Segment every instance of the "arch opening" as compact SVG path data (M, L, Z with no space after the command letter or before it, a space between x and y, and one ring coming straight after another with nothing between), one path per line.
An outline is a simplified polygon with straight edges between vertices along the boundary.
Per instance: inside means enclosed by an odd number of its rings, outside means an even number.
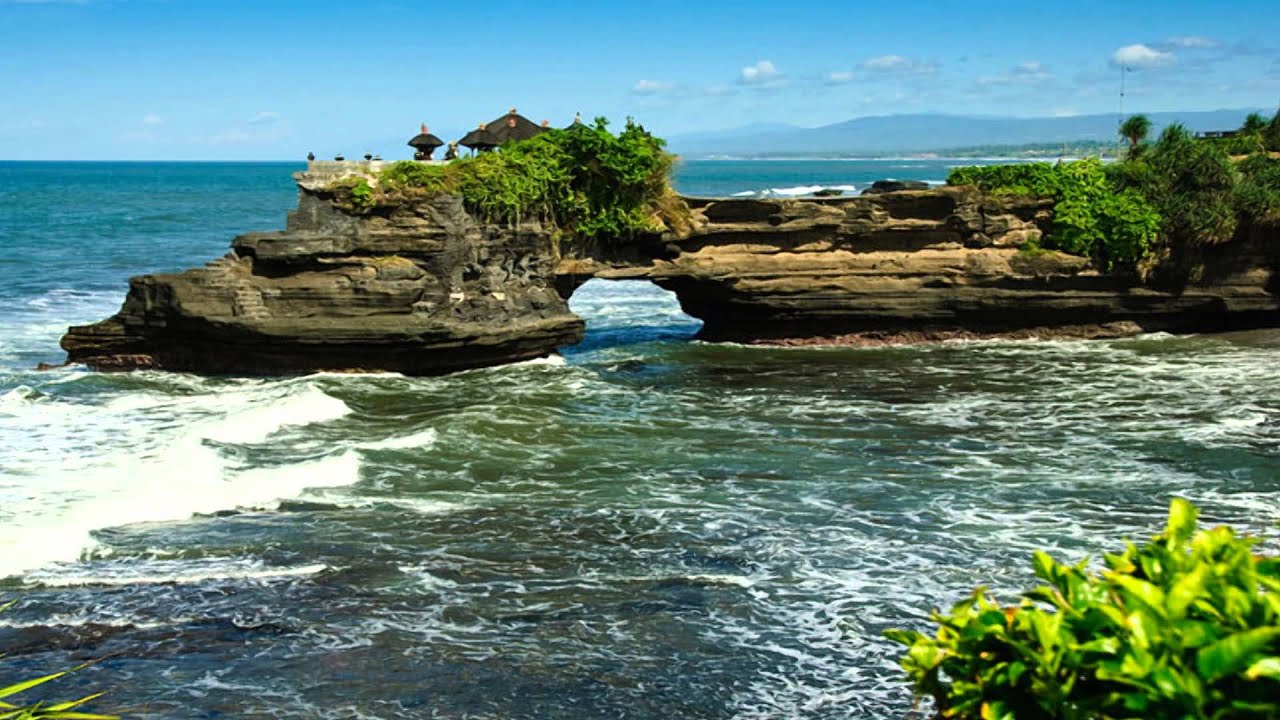
M568 299L570 310L586 321L586 333L582 342L570 348L561 349L565 354L570 355L613 347L651 342L679 340L683 341L693 339L702 327L703 322L683 312L676 294L648 280L611 280L594 278L577 287Z

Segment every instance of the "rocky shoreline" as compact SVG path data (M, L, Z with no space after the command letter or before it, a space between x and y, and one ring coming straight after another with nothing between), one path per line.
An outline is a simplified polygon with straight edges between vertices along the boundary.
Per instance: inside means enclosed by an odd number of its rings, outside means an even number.
M1001 337L1114 337L1145 331L1202 331L1280 325L1280 239L1245 228L1233 242L1213 248L1196 281L1157 285L1129 273L1104 273L1082 256L1022 249L1049 231L1053 203L1043 198L990 198L973 188L890 189L860 196L778 200L685 198L693 222L686 232L569 241L541 221L484 222L468 213L460 196L423 196L363 212L346 206L328 189L331 176L299 173L299 202L282 232L250 233L234 240L231 253L199 269L133 278L121 311L100 323L71 328L61 341L69 360L101 370L159 369L216 374L283 374L330 370L437 374L542 357L581 340L585 325L566 304L574 289L592 278L649 280L677 295L685 312L704 321L701 339L789 346L832 345L859 346Z
M871 331L824 337L778 338L749 341L748 345L775 347L846 347L868 348L950 342L1003 340L1088 340L1113 339L1136 336L1146 331L1135 322L1123 321L1116 323L1029 328L1000 332L986 332L958 329L934 329L899 331Z

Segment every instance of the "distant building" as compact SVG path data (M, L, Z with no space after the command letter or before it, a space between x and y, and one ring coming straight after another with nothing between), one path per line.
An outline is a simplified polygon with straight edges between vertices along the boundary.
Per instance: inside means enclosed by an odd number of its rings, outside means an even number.
M459 145L470 149L476 152L488 152L498 147L501 143L487 128L486 123L480 123L476 129L471 131L458 141Z
M407 144L415 149L414 160L431 160L433 154L436 149L444 145L444 142L438 137L433 134L429 133L428 127L424 122L420 128L420 133L409 140Z
M1210 131L1198 132L1196 135L1197 138L1206 139L1218 139L1235 137L1240 134L1240 130L1228 130L1224 131Z
M456 143L477 152L487 152L497 148L507 142L527 140L551 129L549 121L545 121L540 125L519 114L513 106L507 113L488 123L481 123Z

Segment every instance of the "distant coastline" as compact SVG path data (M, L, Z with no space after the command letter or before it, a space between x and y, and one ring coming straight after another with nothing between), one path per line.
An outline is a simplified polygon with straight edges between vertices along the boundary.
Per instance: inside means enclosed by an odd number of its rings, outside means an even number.
M680 154L687 160L783 161L934 161L965 160L999 162L1038 160L1052 161L1088 157L1111 159L1118 157L1118 145L1114 142L1082 141L1062 143L1035 143L1016 145L985 145L906 152L900 151L846 153L833 153L820 151L806 152L718 153L697 152Z

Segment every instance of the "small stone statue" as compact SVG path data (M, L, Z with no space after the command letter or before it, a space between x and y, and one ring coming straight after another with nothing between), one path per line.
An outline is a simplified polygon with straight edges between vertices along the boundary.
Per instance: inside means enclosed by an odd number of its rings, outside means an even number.
M458 159L458 141L449 142L444 158L446 161Z

